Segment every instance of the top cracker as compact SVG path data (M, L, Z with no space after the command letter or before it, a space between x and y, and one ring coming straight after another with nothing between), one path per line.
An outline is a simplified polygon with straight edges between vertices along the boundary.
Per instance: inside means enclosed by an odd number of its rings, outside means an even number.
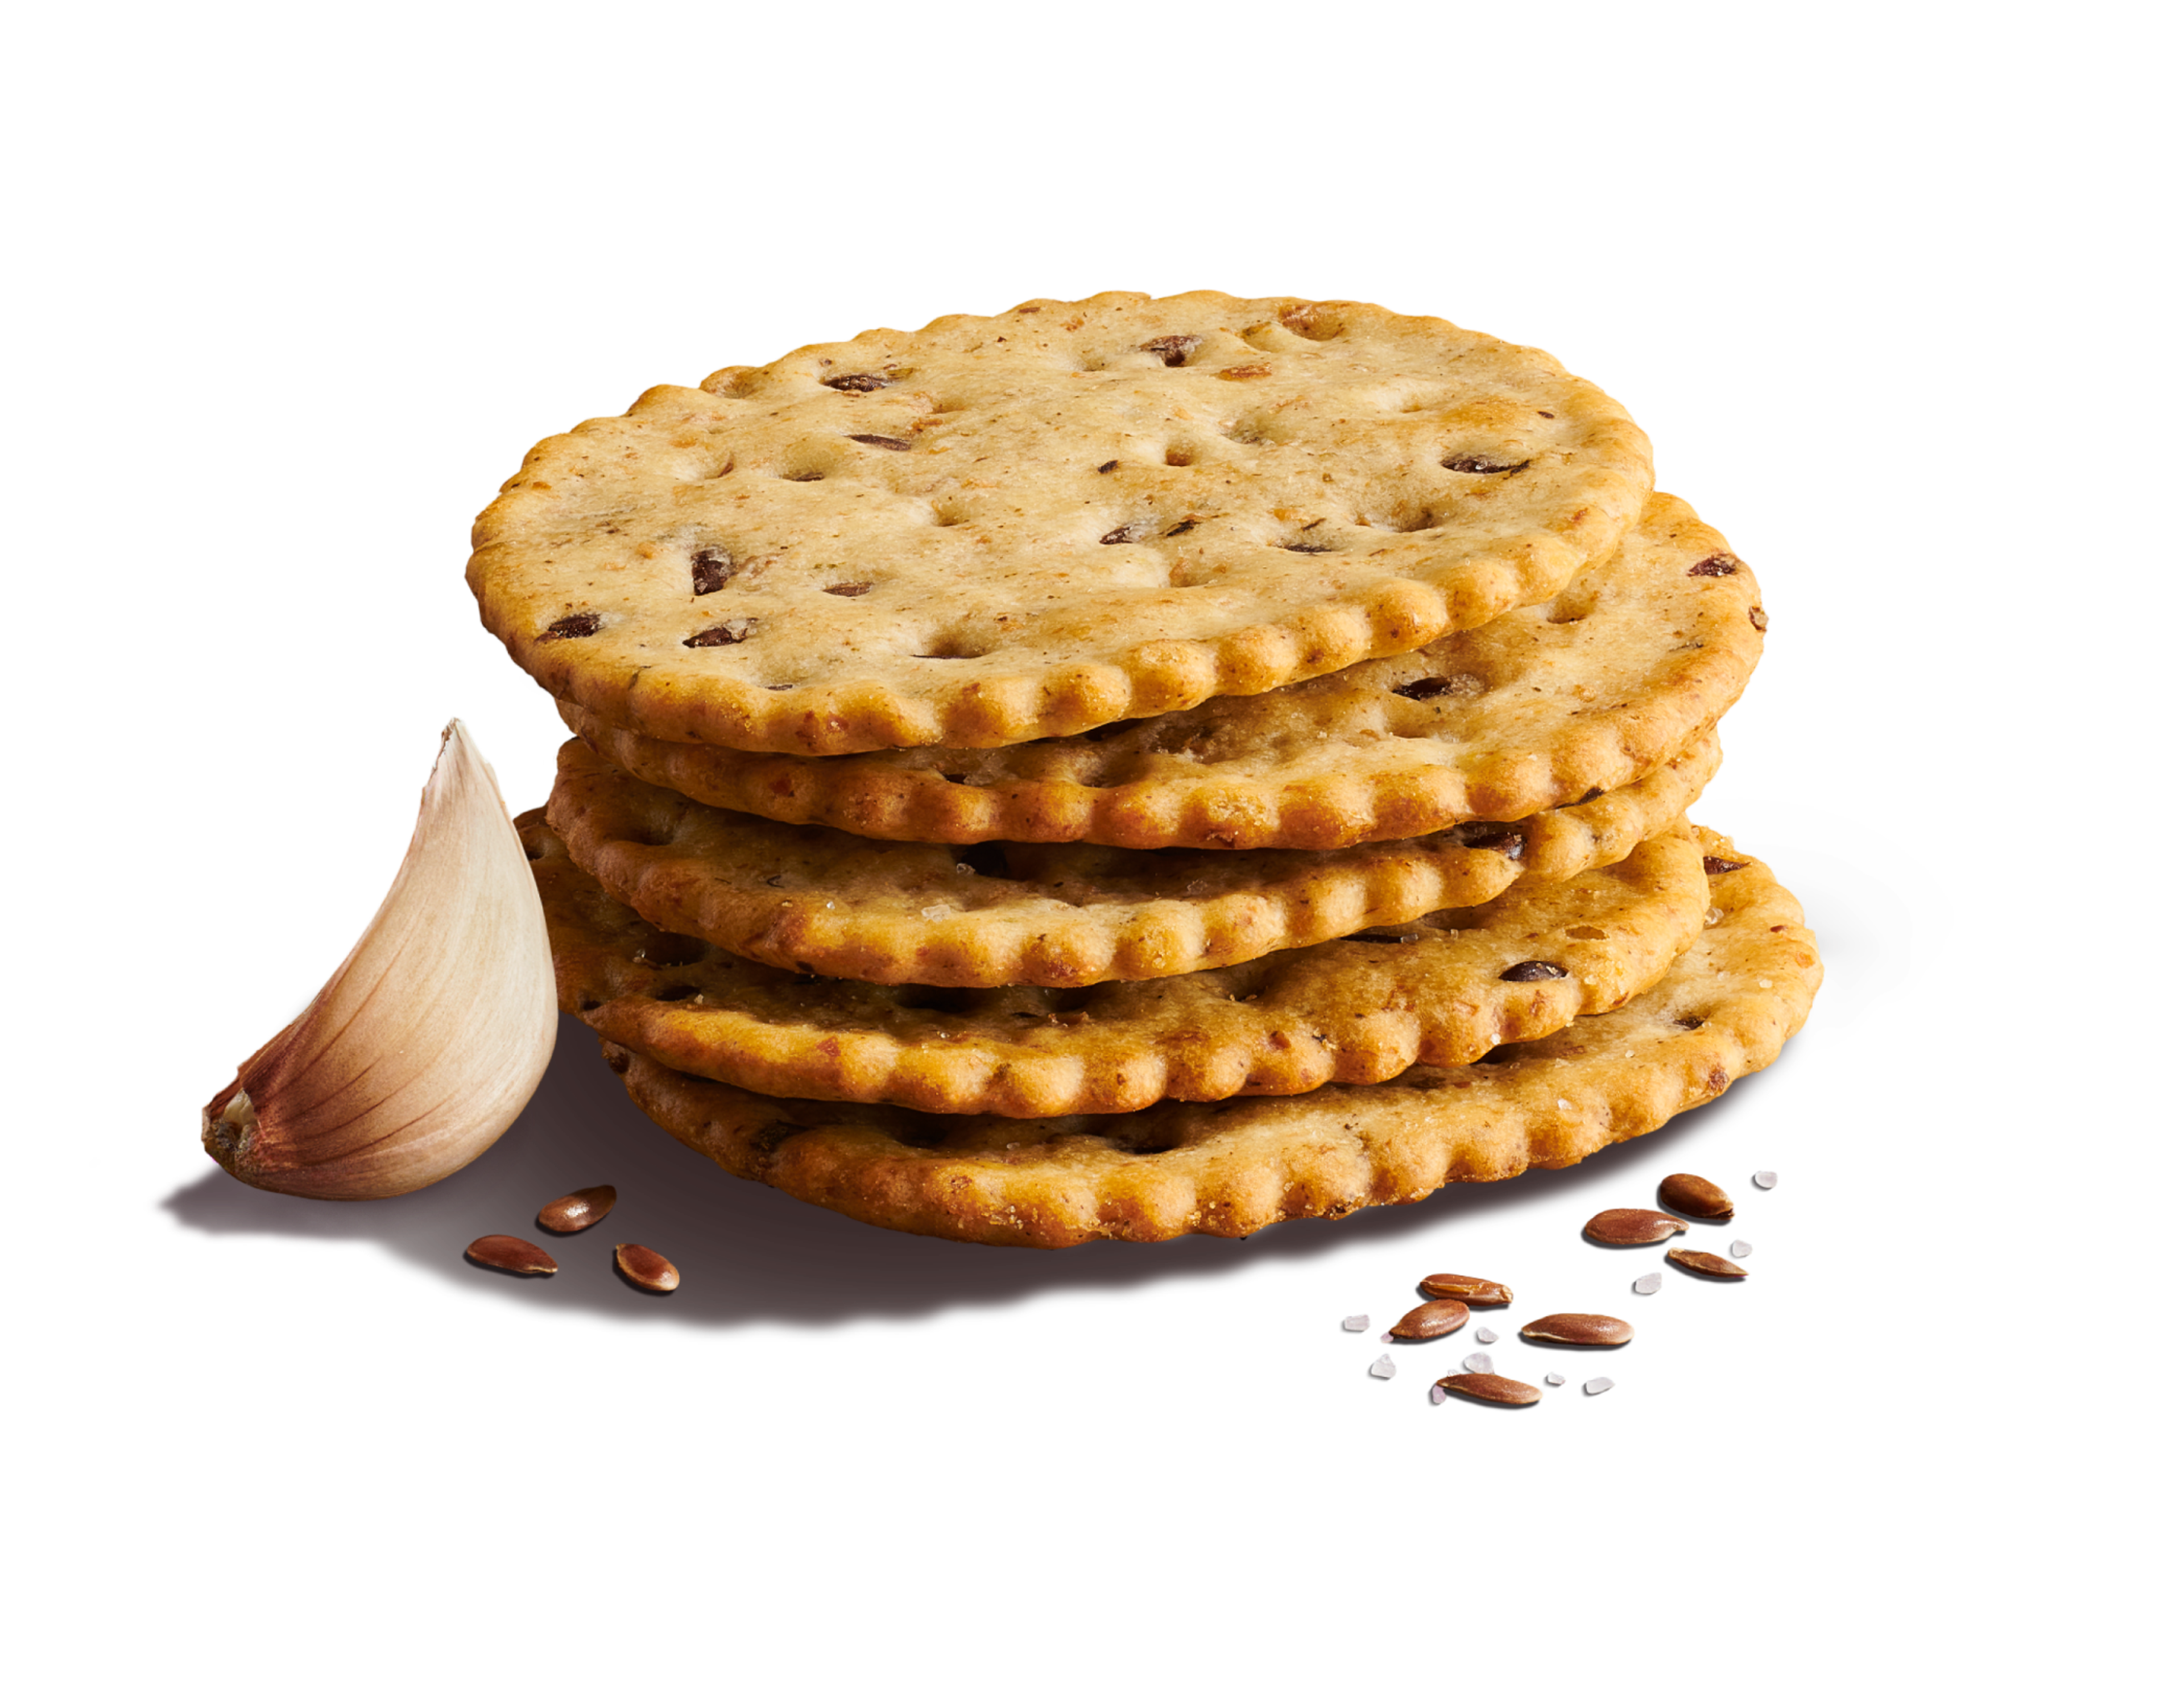
M914 334L885 329L709 376L701 388L654 387L624 417L594 420L538 445L477 523L468 576L486 624L549 692L655 737L813 755L923 745L999 746L1251 693L1419 646L1546 597L1618 543L1651 491L1650 446L1619 405L1541 353L1367 304L1198 293L1029 302L1000 317L945 316Z

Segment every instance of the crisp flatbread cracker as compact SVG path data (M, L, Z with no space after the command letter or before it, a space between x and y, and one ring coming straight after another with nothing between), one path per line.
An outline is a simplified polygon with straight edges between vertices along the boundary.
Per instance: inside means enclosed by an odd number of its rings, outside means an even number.
M1373 1087L1328 1086L1299 1096L1166 1104L1129 1115L1025 1120L924 1114L889 1106L778 1099L677 1072L616 1042L602 1043L634 1101L670 1132L730 1172L878 1226L985 1244L1059 1247L1099 1238L1158 1240L1194 1232L1236 1238L1290 1217L1346 1216L1365 1206L1416 1202L1450 1183L1508 1179L1530 1167L1561 1167L1719 1096L1735 1080L1768 1065L1803 1021L1822 976L1817 952L1797 903L1760 863L1718 837L1702 837L1706 851L1727 866L1709 876L1721 915L1654 988L1623 1007L1461 1068L1418 1067Z
M1203 1100L1382 1081L1422 1061L1451 1066L1616 1007L1654 982L1701 932L1710 893L1695 832L1684 825L1641 843L1625 860L1558 882L1520 882L1490 903L1190 976L1075 989L891 987L795 975L657 928L615 899L571 861L539 812L517 819L545 907L562 1005L602 1034L676 1069L773 1095L894 1104L921 1110L1032 1117L1135 1110L1168 1097Z
M916 332L882 330L644 394L624 417L596 419L537 445L476 525L468 577L487 626L549 692L649 737L811 755L917 745L998 746L1265 690L1426 643L1546 597L1620 542L1651 490L1650 446L1618 404L1540 352L1372 305L1199 293L1030 302L1000 317L944 317Z
M1427 838L1362 845L1333 852L1134 851L1078 844L952 846L869 840L826 828L796 827L711 807L627 776L577 740L565 743L547 816L575 861L651 923L780 968L863 981L952 987L1084 987L1100 981L1153 979L1238 964L1267 955L1490 899L1520 879L1553 882L1622 857L1684 814L1719 760L1712 735L1630 788L1515 822L1470 824Z
M625 771L713 805L876 838L951 843L1081 841L1128 848L1326 849L1429 833L1468 820L1524 817L1637 781L1713 723L1738 698L1761 653L1763 612L1752 570L1683 501L1657 493L1618 551L1582 570L1558 596L1420 648L1249 697L1218 697L1190 710L1061 737L984 750L930 748L815 760L657 740L561 701L568 726Z

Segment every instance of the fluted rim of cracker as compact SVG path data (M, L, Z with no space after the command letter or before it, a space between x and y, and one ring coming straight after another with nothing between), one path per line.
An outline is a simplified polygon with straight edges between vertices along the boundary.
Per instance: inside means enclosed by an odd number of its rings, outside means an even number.
M924 1115L893 1107L774 1099L679 1073L610 1040L601 1044L634 1102L674 1136L733 1173L875 1226L985 1244L1061 1248L1102 1238L1151 1242L1195 1233L1237 1238L1285 1219L1344 1217L1366 1207L1419 1202L1449 1184L1508 1179L1529 1169L1564 1167L1718 1098L1736 1081L1769 1066L1806 1019L1823 971L1797 902L1761 862L1702 830L1715 904L1722 913L1654 987L1624 1006L1462 1068L1419 1067L1373 1087L1328 1086L1300 1096L1162 1105L1127 1116L1022 1120Z
M948 987L1085 987L1101 981L1152 979L1212 969L1494 898L1520 878L1553 882L1622 857L1686 811L1719 764L1719 743L1712 733L1631 787L1518 821L1471 824L1434 836L1323 852L1134 851L1104 847L997 843L966 847L872 840L816 827L797 827L711 807L627 776L576 739L565 743L546 813L572 859L619 899L658 927L778 967L852 980Z
M1760 656L1763 613L1752 569L1684 501L1658 493L1617 553L1582 570L1557 596L1422 648L1254 696L1216 698L1192 709L1076 736L985 750L929 748L816 760L654 739L561 701L564 721L599 753L636 776L716 805L795 824L815 823L872 838L948 843L1078 841L1135 849L1321 849L1430 833L1467 821L1520 818L1635 782L1718 720L1740 696Z
M1541 352L1367 303L1198 293L1032 301L998 317L944 317L916 332L882 330L644 394L630 411L540 442L476 524L468 577L486 625L549 693L650 737L811 756L926 745L995 747L1194 706L1213 695L1251 694L1420 645L1557 593L1575 570L1618 544L1652 487L1651 446L1619 404Z
M917 1110L1027 1117L1129 1112L1171 1097L1202 1101L1384 1081L1420 1062L1453 1066L1618 1007L1653 984L1701 932L1710 893L1696 832L1680 821L1623 859L1559 882L1519 882L1487 904L1188 977L1079 988L938 989L816 979L754 962L649 925L575 865L539 812L517 819L545 908L562 1005L599 1033L673 1069L770 1095L894 1105Z

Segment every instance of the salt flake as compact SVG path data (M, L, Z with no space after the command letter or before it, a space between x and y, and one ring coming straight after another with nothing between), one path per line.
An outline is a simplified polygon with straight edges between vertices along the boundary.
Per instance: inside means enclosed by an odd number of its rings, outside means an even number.
M1397 1370L1392 1358L1384 1353L1369 1366L1368 1372L1373 1378L1384 1380L1393 1378Z
M1558 1387L1565 1383L1566 1378L1563 1374L1551 1372L1545 1377L1545 1383L1551 1387Z
M1444 1402L1447 1395L1444 1389L1437 1383L1430 1389L1429 1395L1429 1403L1437 1405Z
M921 908L920 916L927 921L936 921L945 917L949 913L949 908L942 904L936 904Z
M1649 1295L1658 1292L1663 1283L1663 1275L1657 1272L1646 1274L1636 1279L1632 1284L1633 1292L1641 1295Z
M1482 1351L1471 1354L1464 1359L1463 1368L1467 1372L1489 1374L1495 1372L1493 1361L1489 1354Z
M1368 1315L1359 1314L1347 1316L1342 1319L1341 1327L1345 1331L1355 1333L1365 1331L1370 1323Z
M1776 1186L1778 1178L1777 1173L1772 1170L1756 1172L1752 1177L1752 1184L1762 1189L1772 1189Z
M1734 1258L1741 1259L1750 1255L1753 1248L1748 1242L1740 1239L1731 1243L1729 1254Z
M1477 1343L1483 1346L1490 1346L1497 1342L1498 1336L1494 1331L1483 1327L1476 1331L1474 1337Z
M1614 1384L1611 1378L1601 1377L1589 1380L1584 1383L1583 1391L1587 1395L1596 1395L1611 1389Z

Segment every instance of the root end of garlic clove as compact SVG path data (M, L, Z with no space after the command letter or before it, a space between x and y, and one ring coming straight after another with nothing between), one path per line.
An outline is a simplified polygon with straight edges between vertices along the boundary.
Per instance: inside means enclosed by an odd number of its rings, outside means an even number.
M365 1199L412 1192L463 1167L497 1139L531 1098L551 1057L557 1021L553 966L543 915L527 859L485 761L459 720L449 723L421 803L418 824L395 882L365 934L307 1009L247 1061L201 1112L201 1138L207 1153L236 1179L270 1191L331 1199Z
M256 1115L247 1091L238 1083L215 1097L202 1111L201 1140L208 1154L229 1174L247 1181L249 1177L237 1168L238 1161L247 1159L250 1139L256 1126Z

